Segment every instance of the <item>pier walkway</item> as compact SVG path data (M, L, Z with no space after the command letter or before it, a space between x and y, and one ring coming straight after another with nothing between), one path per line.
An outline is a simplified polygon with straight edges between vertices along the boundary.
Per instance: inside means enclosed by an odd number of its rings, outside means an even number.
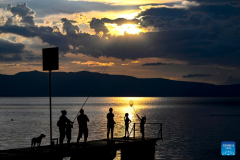
M77 147L77 143L70 143L70 145L64 144L64 147L61 147L57 144L51 147L48 145L38 147L30 148L32 147L24 148L20 148L5 150L0 150L0 160L23 160L21 159L28 160L61 160L65 157L71 157L71 160L113 160L116 156L117 150L121 150L121 160L135 160L133 159L142 160L154 160L155 153L155 149L156 141L162 140L162 123L146 123L144 124L156 125L160 127L158 133L157 138L146 138L143 140L140 138L136 138L135 135L136 130L135 128L138 123L134 123L133 128L133 136L128 139L122 138L114 138L112 143L110 143L105 139L89 141L85 144L82 141Z
M145 138L145 141L139 138L133 139L135 138L129 138L129 140L122 138L115 138L114 143L110 143L105 139L89 141L85 146L83 142L79 144L76 148L76 143L71 143L69 147L54 146L50 152L50 145L45 146L41 146L38 148L22 148L6 150L0 150L0 160L18 160L22 159L27 160L45 160L49 159L54 160L59 160L65 157L71 157L71 160L80 159L103 159L108 160L116 158L116 151L121 149L121 159L131 159L135 158L140 159L154 159L155 149L155 145L156 141L163 138ZM67 144L64 145L67 146Z

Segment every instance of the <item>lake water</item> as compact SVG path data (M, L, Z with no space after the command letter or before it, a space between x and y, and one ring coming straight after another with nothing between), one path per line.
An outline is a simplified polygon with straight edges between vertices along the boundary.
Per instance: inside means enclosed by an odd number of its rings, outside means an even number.
M240 159L240 151L238 145L240 145L240 98L163 98L159 97L153 98L143 97L134 97L130 98L122 97L106 97L100 98L94 97L90 97L84 108L85 112L88 116L90 120L88 127L89 129L89 140L101 139L106 138L106 115L111 106L115 115L115 121L119 124L115 126L115 137L124 137L124 114L129 112L130 118L133 122L139 122L133 110L129 105L130 100L134 100L134 107L137 113L141 116L147 115L147 123L153 122L163 123L163 141L157 141L155 158L164 160L167 159L221 159ZM0 150L23 147L30 147L30 142L33 137L37 137L41 134L45 134L46 138L42 140L42 145L49 144L49 99L45 97L28 98L20 97L14 98L0 98ZM86 98L82 97L52 97L53 138L59 137L58 128L56 124L61 114L61 110L67 110L67 118L73 120ZM225 157L221 156L221 141L236 141L236 156L232 157ZM159 126L146 125L146 137L156 137L159 130ZM72 142L76 142L78 131L78 124L74 122L74 127L72 133ZM121 159L119 153L115 159ZM140 137L139 128L136 135Z

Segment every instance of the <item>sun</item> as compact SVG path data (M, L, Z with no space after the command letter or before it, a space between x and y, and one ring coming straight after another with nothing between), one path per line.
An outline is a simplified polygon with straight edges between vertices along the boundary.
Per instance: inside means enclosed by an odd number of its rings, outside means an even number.
M109 30L111 35L123 35L127 33L128 34L138 34L142 32L146 32L142 29L138 27L140 26L137 24L124 24L120 26L119 26L116 24L105 24L105 25L108 29Z

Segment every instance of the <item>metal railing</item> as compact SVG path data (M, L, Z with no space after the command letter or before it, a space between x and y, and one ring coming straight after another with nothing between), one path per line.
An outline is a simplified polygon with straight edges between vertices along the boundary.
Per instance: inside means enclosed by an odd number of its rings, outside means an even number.
M159 125L160 128L158 134L158 139L162 139L162 123L144 123L147 124L152 124ZM141 124L139 123L134 123L133 128L134 130L133 137L135 140L135 135L136 129L135 128L136 124Z

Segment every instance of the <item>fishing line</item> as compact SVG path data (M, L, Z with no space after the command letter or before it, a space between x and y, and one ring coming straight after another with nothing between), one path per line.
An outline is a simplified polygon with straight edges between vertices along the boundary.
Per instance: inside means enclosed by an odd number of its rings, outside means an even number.
M87 98L83 104L81 108L74 119L73 122L73 124L78 115L81 109L82 109L89 98L97 85L101 78L103 74L106 70L108 66L106 66L106 67L100 76L98 80L93 88Z
M133 105L134 103L131 99L129 103L130 107L132 107L136 115L137 115L137 114Z
M133 109L136 115L137 115L137 114L134 107L133 108Z

